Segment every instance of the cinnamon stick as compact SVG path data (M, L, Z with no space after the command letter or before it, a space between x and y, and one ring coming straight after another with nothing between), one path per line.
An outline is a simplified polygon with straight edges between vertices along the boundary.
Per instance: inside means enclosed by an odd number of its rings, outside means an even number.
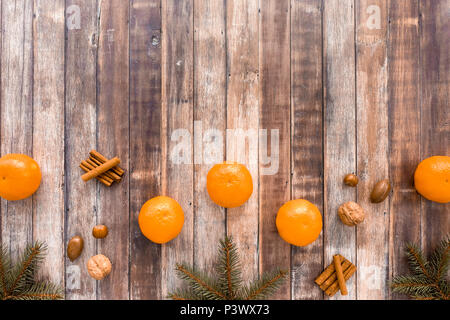
M94 178L103 173L118 165L120 163L120 159L116 157L110 160L109 160L98 167L88 172L82 176L82 180L86 182L93 178Z
M337 281L335 281L325 292L328 296L332 296L337 293L337 292L339 289L339 285ZM352 264L345 272L344 270L344 279L347 280L356 272L356 266Z
M94 169L100 166L101 164L99 165L95 163L95 162L90 159L88 159L84 161L86 162ZM112 173L111 170L104 172L103 174L113 181L117 181L111 173Z
M320 286L331 276L335 273L335 268L333 263L331 263L315 280L315 283ZM340 255L339 256L343 265L346 261L347 262L349 266L350 262ZM334 281L335 280L331 281L334 282ZM344 269L346 268L345 266Z
M339 255L334 255L333 258L335 268L338 281L339 287L340 290L342 295L347 295L348 293L342 268L341 261Z
M107 178L102 175L100 175L96 177L96 179L108 187L112 185L112 181L108 181ZM89 172L90 170L89 168L82 164L80 164L80 168L84 170L85 172Z
M88 172L96 168L95 166L94 166L90 163L86 161L82 161L82 164L81 162L80 167L83 166L88 169L86 170L83 168L81 168L87 172ZM105 174L107 173L104 173L97 176L100 177L105 180L111 183L111 184L115 181L110 177Z
M328 289L333 283L337 281L337 275L335 271L333 271L333 274L323 282L320 286L320 288L324 291ZM344 270L344 272L352 265L348 260L344 260L344 262L342 265L342 270ZM333 265L333 270L334 268L334 263L330 264Z
M91 150L90 152L90 156L95 159L96 159L102 163L102 164L108 161L108 159L101 154L95 150ZM124 170L118 166L112 168L113 171L120 176L121 176L124 174Z
M107 175L112 179L117 182L119 182L121 179L122 178L111 169L105 173ZM92 157L85 161L87 161L93 164L94 167L98 167L98 166L102 165L102 162Z

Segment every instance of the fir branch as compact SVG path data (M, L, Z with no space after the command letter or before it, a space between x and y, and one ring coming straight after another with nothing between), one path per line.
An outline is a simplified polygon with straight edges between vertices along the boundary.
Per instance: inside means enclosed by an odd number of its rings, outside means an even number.
M33 281L35 267L42 259L42 255L46 250L46 246L42 243L37 242L32 245L27 247L23 256L22 261L18 265L14 274L15 279L11 286L8 288L7 293L9 295L16 290L24 285Z
M191 291L184 289L182 290L178 290L174 292L169 294L168 297L169 298L173 300L201 300L201 297L200 297L196 295Z
M430 279L432 279L429 268L428 267L428 263L424 257L422 252L420 248L415 244L409 242L406 246L406 252L409 262L410 270L417 275L424 275Z
M169 298L176 300L234 300L247 298L248 299L262 299L272 294L279 288L286 277L287 272L283 271L278 271L263 275L260 280L256 280L248 286L242 286L241 266L239 260L237 249L231 238L226 238L220 242L218 259L216 263L215 274L216 278L211 278L205 273L199 273L192 268L185 265L177 264L176 269L179 278L186 281L188 288L183 290L179 290L169 294Z
M2 250L0 253L0 281L2 289L0 292L0 300L55 300L64 298L63 291L60 287L49 282L39 282L34 279L34 276L40 261L42 261L46 248L45 244L37 242L27 246L19 263L13 266L7 250L2 245Z
M32 284L29 288L23 291L20 295L16 296L16 300L21 298L22 295L24 299L41 300L39 297L46 300L50 299L51 300L59 300L63 299L63 291L60 287L53 284L47 281L40 282L36 282Z
M434 297L430 297L414 296L414 295L410 297L413 298L415 300L436 300L436 298Z
M431 260L430 264L432 268L433 272L433 276L436 281L442 281L446 275L446 271L448 268L450 252L450 237L446 237L448 238L443 239L433 254Z
M181 295L175 293L171 293L168 295L168 299L169 298L173 300L192 300L187 298L186 298Z
M410 270L413 275L400 275L393 278L391 285L393 292L401 293L409 296L414 299L438 300L450 300L449 286L446 276L449 264L449 249L450 243L448 235L439 245L433 253L432 258L430 262L425 259L423 253L417 245L413 244L408 244L405 251L408 257Z
M232 245L228 242L228 239L224 241L227 243L224 246L224 251L226 254L226 271L228 287L228 291L231 298L232 297L234 296L233 288L232 275L231 277L232 268L231 263L230 250L232 249Z
M217 290L210 282L210 281L205 279L206 277L205 275L201 275L197 273L192 269L184 265L179 264L175 267L181 279L188 281L190 283L194 293L197 295L202 296L206 298L211 300L215 300L226 299L225 295Z
M393 292L396 292L408 295L419 295L427 297L431 295L434 288L434 284L428 282L428 279L423 277L417 276L397 276L392 283Z
M246 292L244 300L249 300L262 299L272 294L279 288L286 277L288 273L282 270L279 270L271 274L267 274L262 277L261 280L257 281L244 292Z
M10 268L11 263L8 254L6 247L2 246L0 248L0 299L2 296L5 297L7 296L7 283L6 279L7 277L7 273Z
M227 237L220 242L219 255L219 261L216 267L216 271L218 275L218 281L219 287L228 299L234 299L236 296L236 289L240 287L242 282L241 273L242 273L237 252L237 249L233 242L231 237Z

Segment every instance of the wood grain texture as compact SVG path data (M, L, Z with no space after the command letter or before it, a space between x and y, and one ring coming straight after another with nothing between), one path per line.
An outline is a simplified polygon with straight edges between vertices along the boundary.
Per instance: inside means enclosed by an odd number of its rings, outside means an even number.
M421 160L434 155L450 155L450 105L449 101L450 83L450 42L448 41L450 33L450 22L449 18L450 6L450 1L445 0L437 1L420 1L421 32L420 37L420 80L421 126ZM421 201L422 207L422 219L421 223L422 245L425 251L430 253L450 230L450 203L442 204L429 201L422 197Z
M32 140L33 131L32 126L33 105L32 101L33 79L33 51L32 28L33 3L20 1L2 1L1 6L2 15L1 60L1 116L0 120L1 134L1 156L11 153L22 153L33 157ZM0 228L3 239L3 244L8 246L13 259L19 258L26 245L32 241L32 197L21 201L11 201L1 200L1 211Z
M325 195L324 202L324 264L328 265L332 260L333 255L340 254L354 264L356 260L356 228L344 225L340 220L337 214L338 207L344 202L357 200L355 189L344 186L342 181L345 175L356 171L356 139L355 116L355 59L354 36L354 1L345 2L333 0L324 2L323 31L324 37L324 87L325 93L324 128L324 191ZM330 299L356 299L356 277L352 277L347 284L349 293L346 297L339 294Z
M290 269L290 245L281 239L276 228L275 221L278 210L290 197L290 62L288 58L290 54L290 6L289 1L260 1L260 17L259 24L260 32L259 41L260 97L260 107L259 114L260 128L267 130L267 145L272 146L271 135L275 129L279 131L279 149L265 148L259 150L263 157L271 156L273 160L278 157L279 161L277 170L267 170L268 165L260 164L260 193L259 197L260 209L259 235L260 255L260 273L271 271L275 268ZM290 299L290 284L288 279L273 299Z
M243 266L243 280L248 281L258 277L258 238L259 204L259 162L258 136L259 120L259 66L257 57L259 32L258 23L258 1L252 0L234 0L227 2L226 14L227 58L227 129L232 129L226 137L226 157L228 161L235 161L245 164L252 176L253 182L253 193L249 200L242 206L237 208L231 208L227 210L227 234L232 236L240 252L240 260Z
M387 83L388 70L387 59L387 27L388 23L387 2L381 1L357 0L356 4L356 76L357 82L356 91L357 157L357 174L359 181L357 188L357 201L366 212L366 217L363 223L357 225L357 259L355 263L358 267L357 288L357 299L386 299L388 294L389 225L389 200L373 205L370 200L370 194L375 184L380 180L389 178L389 151L388 128Z
M3 202L2 204L3 199L0 199L0 242L3 246L4 241L6 241L7 241L7 237L6 240L4 240L3 229L4 219L1 213L5 210L2 208L3 204ZM3 96L1 88L1 74L0 77L0 138L1 140L3 136L2 129L3 131L2 114L2 100ZM0 71L3 65L2 62L2 42L3 36L1 31L0 34ZM0 0L0 25L2 25L2 0ZM0 142L0 155L4 155L2 153L1 147L2 149L2 145ZM2 29L3 31L3 26Z
M418 242L429 254L449 229L449 204L432 203L416 193L412 179L417 164L429 155L449 155L450 125L449 91L450 87L449 0L424 1L338 0L210 0L60 0L0 1L0 153L26 153L37 160L43 172L42 186L33 197L17 202L0 201L0 238L16 259L31 240L47 241L49 248L40 276L65 286L66 299L165 299L168 292L182 285L173 269L178 261L210 270L216 254L217 242L225 233L234 236L240 251L246 281L274 268L290 269L291 278L273 298L280 299L323 299L323 294L313 280L338 252L359 268L347 284L349 296L334 295L333 299L405 299L390 292L388 281L396 275L408 272L403 248L406 241ZM253 176L254 194L243 207L225 210L212 203L206 191L206 176L211 165L224 159L245 163ZM316 204L323 213L324 229L318 240L305 248L291 247L279 237L274 220L280 206L291 198L305 198ZM179 237L164 245L156 245L141 235L137 220L142 203L161 193L177 200L185 210L185 224ZM82 183L79 163L95 148L110 159L118 155L126 172L121 182L109 188L94 180ZM366 220L355 228L343 225L336 214L338 206L349 200L357 201L367 212ZM113 263L113 272L100 283L90 278L84 265L89 257L98 253L107 255ZM388 177L394 189L388 200L378 204L369 203L369 195L376 181ZM64 258L67 241L76 234L85 239L84 253L73 263ZM94 240L91 235L93 225L102 223L111 229L107 239ZM343 175L355 171L361 180L356 189L343 185ZM212 137L222 142L218 158L210 157Z
M118 156L121 160L121 167L126 170L129 168L129 32L128 24L129 14L129 2L117 0L101 1L99 5L100 14L97 80L98 96L98 125L97 129L98 145L97 150L109 159ZM106 255L111 261L113 266L112 273L98 284L98 295L100 299L129 299L129 173L126 172L121 182L109 188L99 184L98 218L97 223L106 225L109 229L109 236L103 240L97 240L98 246L98 253ZM95 180L87 183L97 183Z
M413 186L413 176L415 168L420 160L420 131L419 78L419 42L418 1L408 1L401 4L397 1L389 1L389 34L388 49L389 73L388 84L390 159L390 177L393 190L390 200L390 275L393 276L407 272L407 264L403 249L406 241L420 243L420 225L421 217L420 198ZM392 298L398 298L397 294Z
M206 179L208 172L213 165L224 161L226 118L226 70L225 3L221 0L204 1L198 0L194 2L194 122L194 145L193 149L194 161L194 266L202 270L210 270L214 268L216 260L219 241L225 237L225 209L215 204L210 198L206 189Z
M322 1L309 0L307 1L293 1L291 10L291 112L292 130L291 134L292 199L305 199L315 204L323 215L323 142L322 65ZM323 271L323 232L313 244L303 247L292 247L292 299L323 299L323 293L313 280Z
M161 138L160 134L161 124L161 15L159 0L146 1L140 0L131 1L130 13L130 170L130 267L130 299L161 299L161 246L150 241L141 233L138 222L138 217L141 207L148 199L161 195Z
M171 0L162 2L162 26L163 30L162 55L162 96L163 116L162 135L163 157L167 160L163 163L162 172L162 191L164 195L171 197L177 201L183 209L185 218L183 229L176 239L162 246L162 298L166 298L169 292L179 287L181 283L174 275L174 270L176 263L187 263L192 265L193 261L193 165L192 143L193 131L193 40L193 1L189 0L177 1ZM181 143L186 147L182 152L178 153L175 147ZM176 132L183 135L177 137Z
M46 241L48 248L48 255L42 264L41 275L53 282L64 285L64 178L64 62L64 43L65 26L64 11L65 5L63 0L50 1L34 0L33 46L34 77L33 94L33 157L39 163L42 173L42 181L39 189L33 198L33 240Z
M89 157L89 151L97 147L96 131L97 127L96 98L96 72L98 25L96 1L86 0L82 1L66 1L66 39L65 104L65 172L66 180L65 199L66 203L64 248L72 237L77 235L82 237L84 241L84 249L82 255L72 263L66 256L66 299L96 299L96 281L89 276L86 267L87 262L90 257L96 254L96 242L92 235L92 228L96 225L97 201L97 182L84 183L81 179L83 172L79 167L80 162ZM76 24L78 14L76 6L84 11L80 15L80 26Z

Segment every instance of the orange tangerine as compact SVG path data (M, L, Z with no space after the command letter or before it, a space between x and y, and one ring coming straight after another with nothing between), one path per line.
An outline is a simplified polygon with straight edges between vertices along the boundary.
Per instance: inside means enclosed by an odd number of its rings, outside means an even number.
M141 231L145 237L154 242L160 244L166 243L172 240L181 232L184 222L184 214L182 208L176 200L166 196L157 196L147 201L142 207L139 214L138 221Z
M22 154L8 154L0 158L0 197L10 201L26 199L36 192L40 185L42 176L40 168L37 162L29 156Z
M446 203L450 202L450 156L433 156L428 158L427 158L420 162L415 171L414 180L415 187L418 192L427 199L433 201L441 203Z
M322 216L319 210L315 205L308 201L303 199L297 199L295 200L291 200L285 203L278 211L276 219L276 224L280 237L287 242L293 245L300 246L305 246L315 241L320 235L322 228Z
M245 203L250 197L253 191L252 176L246 167L242 164L231 162L226 162L214 165L207 174L207 190L210 197L217 205L227 208L231 208L238 207Z

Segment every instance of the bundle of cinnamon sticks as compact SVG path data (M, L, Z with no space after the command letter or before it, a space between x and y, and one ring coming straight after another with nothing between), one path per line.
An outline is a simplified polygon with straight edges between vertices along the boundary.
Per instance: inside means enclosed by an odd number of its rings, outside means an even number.
M315 283L329 296L333 296L335 294L340 290L342 295L348 294L346 286L346 282L356 271L356 266L342 256L340 255L335 255L333 258L333 262L315 279Z
M83 181L88 181L95 178L105 185L109 187L115 182L120 182L125 171L119 167L120 159L116 157L109 160L97 151L93 150L89 154L89 159L85 160L81 162L80 167L82 169L86 172L82 177Z

